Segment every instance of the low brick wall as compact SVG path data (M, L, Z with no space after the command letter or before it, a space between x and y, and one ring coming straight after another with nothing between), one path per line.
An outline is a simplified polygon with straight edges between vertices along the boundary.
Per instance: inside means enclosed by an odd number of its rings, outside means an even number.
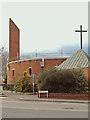
M88 97L90 101L90 98L88 94L76 94L62 93L49 93L48 96L48 98L52 98L61 99L77 99L88 100ZM41 93L40 96L40 98L47 98L47 94L43 93Z

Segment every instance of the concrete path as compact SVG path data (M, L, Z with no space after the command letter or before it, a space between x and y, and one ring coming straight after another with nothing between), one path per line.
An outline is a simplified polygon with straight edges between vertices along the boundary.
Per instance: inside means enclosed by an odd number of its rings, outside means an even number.
M77 103L86 103L90 102L90 101L86 100L78 100L64 99L58 99L44 98L38 98L38 96L36 95L28 95L22 94L24 95L15 93L8 91L10 92L6 91L3 91L3 93L5 96L19 100L26 101L42 101L46 102L44 101L49 102L64 102Z

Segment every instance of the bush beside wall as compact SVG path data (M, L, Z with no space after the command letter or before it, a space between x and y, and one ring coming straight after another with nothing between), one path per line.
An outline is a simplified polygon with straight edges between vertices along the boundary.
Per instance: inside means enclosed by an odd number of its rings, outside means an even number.
M61 70L51 69L49 68L43 72L38 78L38 82L39 90L48 90L50 94L51 93L88 93L88 82L86 78L83 73L83 70L79 68L78 69L68 70L70 69L66 70Z

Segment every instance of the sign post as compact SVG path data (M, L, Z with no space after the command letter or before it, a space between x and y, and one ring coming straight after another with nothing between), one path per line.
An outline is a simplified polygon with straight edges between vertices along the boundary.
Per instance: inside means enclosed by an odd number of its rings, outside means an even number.
M32 75L33 79L33 96L34 94L34 81L35 75L34 74Z

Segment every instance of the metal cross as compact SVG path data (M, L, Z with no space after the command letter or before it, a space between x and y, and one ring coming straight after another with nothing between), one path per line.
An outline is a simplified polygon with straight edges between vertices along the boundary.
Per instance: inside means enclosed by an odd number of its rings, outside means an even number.
M81 42L80 47L82 50L82 32L87 32L87 30L82 30L82 25L80 25L80 30L75 30L75 32L80 32L80 44Z

